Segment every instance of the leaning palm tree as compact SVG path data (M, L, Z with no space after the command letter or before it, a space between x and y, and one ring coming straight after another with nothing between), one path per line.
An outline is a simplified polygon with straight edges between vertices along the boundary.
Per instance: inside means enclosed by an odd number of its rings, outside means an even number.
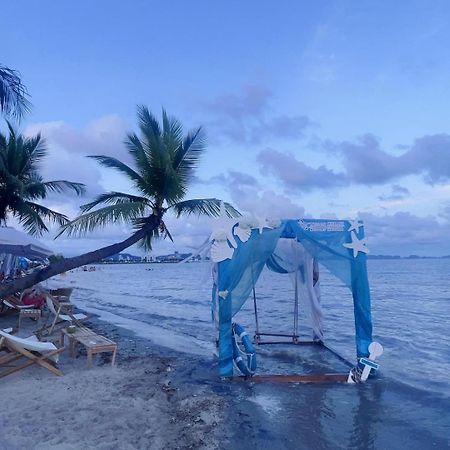
M30 110L31 104L28 99L28 93L26 87L22 82L18 72L5 66L0 63L0 111L6 116L20 120L24 114Z
M125 144L134 163L132 167L115 158L107 156L90 156L103 166L117 171L125 175L133 186L133 193L109 192L100 195L93 201L81 207L82 214L62 227L60 234L79 236L110 224L126 223L133 227L133 234L123 241L82 255L55 262L40 271L15 281L13 286L0 286L0 296L25 288L68 270L95 262L118 253L134 244L139 243L146 249L150 249L154 239L162 237L172 238L163 217L172 212L176 217L193 214L211 216L219 216L221 201L214 198L185 200L189 184L192 179L201 157L205 150L205 142L201 127L184 136L181 122L163 112L161 125L145 106L138 109L140 136L133 133L127 136ZM239 217L239 212L225 202L225 211L229 217Z
M44 139L39 134L33 137L28 138L16 133L8 121L9 136L0 133L0 225L6 225L8 218L15 217L27 232L33 235L40 235L48 230L46 222L53 222L61 226L67 225L70 221L66 216L42 205L38 202L46 199L49 193L54 192L60 193L67 190L72 190L79 194L84 193L84 184L62 180L50 181L44 181L38 170L40 164L47 154L47 150Z

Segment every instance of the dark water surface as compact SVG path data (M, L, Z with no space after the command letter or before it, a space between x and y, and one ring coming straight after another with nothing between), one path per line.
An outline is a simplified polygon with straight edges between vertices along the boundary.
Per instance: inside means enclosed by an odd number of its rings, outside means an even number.
M313 384L292 384L217 382L217 363L212 355L214 333L209 306L211 287L208 264L160 265L132 265L98 266L95 272L74 272L56 281L59 285L75 285L74 300L80 307L163 347L183 354L182 360L191 362L181 364L174 376L185 385L201 383L228 399L231 405L224 413L231 428L227 448L290 449L404 449L450 449L450 260L369 260L369 266L375 339L383 344L385 352L380 359L381 369L378 377L363 385ZM323 270L321 274L322 297L326 342L354 361L354 329L351 293L338 281ZM303 347L275 345L258 347L259 373L303 373L312 371L347 370L344 365L326 353ZM266 271L258 282L257 289L261 329L290 333L293 325L293 291L289 278ZM253 304L249 300L237 318L251 334L254 330ZM301 330L305 337L309 334L304 318L300 315Z

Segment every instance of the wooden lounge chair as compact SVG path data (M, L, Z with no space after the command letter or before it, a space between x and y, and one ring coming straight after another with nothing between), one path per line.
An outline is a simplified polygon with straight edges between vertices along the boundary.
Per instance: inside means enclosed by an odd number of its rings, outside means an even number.
M56 324L62 322L72 322L78 326L82 326L82 322L86 321L89 317L82 313L77 313L75 314L72 312L73 306L70 302L61 302L55 297L49 293L46 293L46 303L48 308L50 312L54 317L52 324L48 330L48 334L51 335L54 329ZM44 325L44 329L39 331L42 333L46 327Z
M19 311L23 309L29 309L33 307L29 305L24 305L18 297L14 295L10 295L2 300L2 303L8 308L17 311Z
M2 304L6 307L8 311L15 311L19 312L19 316L18 329L20 329L22 319L26 317L31 318L35 320L39 320L41 316L41 309L31 304L24 304L22 300L28 293L33 291L33 289L25 289L19 297L15 295L11 295L2 300Z
M2 303L9 308L19 311L25 309L38 309L38 306L31 303L25 304L24 305L23 301L26 296L35 292L39 294L45 293L41 287L34 287L23 290L20 295L18 294L10 295L1 301Z
M59 354L64 351L64 347L58 349L53 343L47 342L41 342L36 340L34 336L25 339L14 336L4 331L0 330L0 378L8 375L35 364L37 364L47 369L56 375L64 375L56 365ZM27 361L14 365L11 364L23 358L27 359ZM7 350L2 352L1 350Z
M48 291L53 298L60 302L70 302L70 297L73 291L73 288L58 288L56 289L51 289Z

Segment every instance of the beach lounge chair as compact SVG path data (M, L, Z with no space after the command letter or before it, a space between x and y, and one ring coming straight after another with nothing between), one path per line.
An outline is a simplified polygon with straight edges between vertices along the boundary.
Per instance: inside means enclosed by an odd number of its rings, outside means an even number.
M70 302L70 297L73 291L73 288L59 288L55 289L51 289L48 291L52 296L54 298L60 302Z
M2 300L2 303L8 308L14 310L19 311L23 309L31 309L30 305L24 305L19 298L13 295L11 295Z
M72 313L72 309L73 305L68 302L61 302L55 297L49 293L46 293L46 303L48 308L50 312L54 317L52 324L49 329L48 334L51 335L54 329L56 324L62 322L72 322L79 326L89 317L82 313Z
M41 309L36 306L32 304L24 304L22 300L26 295L33 291L32 289L28 289L23 292L20 296L20 298L14 295L11 295L6 298L2 300L2 304L6 307L8 311L13 310L19 312L18 330L21 326L21 322L23 318L31 318L35 320L39 320L41 316Z
M47 369L56 375L64 375L56 365L60 353L64 351L64 347L58 349L52 342L39 342L34 335L28 338L20 338L12 335L4 330L0 330L0 378L8 375L35 364L37 364ZM14 365L11 364L23 358L27 359L27 361Z
M42 301L43 297L43 292L42 288L38 287L33 287L24 290L20 295L17 294L8 296L8 297L2 300L2 303L9 308L19 311L25 309L40 309L43 305ZM39 302L27 302L27 296L31 296L31 298L36 295L40 296Z

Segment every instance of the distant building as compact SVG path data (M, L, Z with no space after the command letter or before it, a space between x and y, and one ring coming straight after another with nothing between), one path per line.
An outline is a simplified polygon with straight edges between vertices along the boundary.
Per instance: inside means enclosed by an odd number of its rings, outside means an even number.
M102 260L103 263L133 263L142 262L142 258L139 256L132 255L127 253L119 253L103 259Z
M179 262L187 258L192 254L190 253L180 253L176 251L173 254L156 256L155 261L156 259L156 262L166 263L170 263Z
M143 256L145 257L136 256L126 253L119 253L103 259L101 262L106 264L131 263L174 263L182 261L192 255L192 253L180 253L176 251L172 254L156 256ZM189 261L201 261L202 259L201 255L196 255Z

